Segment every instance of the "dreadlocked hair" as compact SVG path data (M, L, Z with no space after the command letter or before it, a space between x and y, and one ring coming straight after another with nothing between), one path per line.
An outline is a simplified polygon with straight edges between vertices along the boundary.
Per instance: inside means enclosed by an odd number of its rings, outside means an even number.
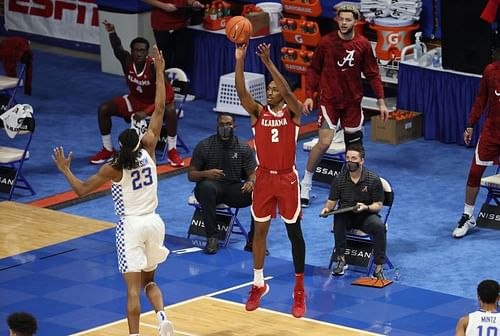
M119 170L124 169L130 170L139 167L138 155L140 147L138 145L140 140L138 135L135 129L127 129L120 134L119 138L120 150L118 154L114 159L112 163L112 167Z

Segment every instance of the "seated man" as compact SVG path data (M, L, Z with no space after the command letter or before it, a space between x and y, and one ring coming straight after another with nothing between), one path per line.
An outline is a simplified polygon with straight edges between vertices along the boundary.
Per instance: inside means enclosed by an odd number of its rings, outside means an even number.
M334 220L335 245L337 257L337 264L331 275L343 275L347 266L344 254L346 247L346 232L354 227L374 236L374 256L376 267L373 278L383 279L383 265L385 261L386 241L386 229L378 213L383 208L384 193L382 184L378 175L364 168L364 148L360 143L347 146L346 159L347 170L344 170L333 179L329 197L320 214L324 214L333 210L340 201L340 208L355 207L352 211L336 214Z
M250 206L252 202L252 193L255 183L255 175L256 161L253 152L247 144L234 135L235 123L234 119L230 114L222 113L217 116L217 133L199 142L193 153L188 173L188 180L197 183L195 189L195 195L203 210L203 218L206 230L207 242L204 253L211 254L216 254L218 246L218 233L216 218L216 205L222 203L226 204L231 207L241 208ZM254 227L253 218L246 249L251 250Z
M146 39L139 37L134 39L131 43L131 54L122 47L121 41L116 32L113 24L103 21L108 33L115 57L120 61L129 90L129 94L117 97L100 105L98 109L98 121L103 143L103 149L89 159L91 164L101 164L110 160L115 152L113 148L111 136L112 116L119 116L129 122L133 114L135 119L141 119L153 113L156 83L154 63L152 58L148 55L149 43ZM176 150L177 134L177 117L175 109L174 94L171 84L166 83L165 115L167 123L167 136L168 158L172 166L178 167L185 165Z

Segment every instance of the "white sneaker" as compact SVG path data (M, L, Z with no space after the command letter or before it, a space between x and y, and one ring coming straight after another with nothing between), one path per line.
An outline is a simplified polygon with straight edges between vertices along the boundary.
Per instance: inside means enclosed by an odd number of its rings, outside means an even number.
M458 223L458 226L454 229L453 233L453 237L456 238L461 238L465 236L468 232L469 230L474 228L476 225L474 215L470 216L466 214L463 214Z
M309 195L312 188L312 184L311 183L307 183L302 180L302 182L300 184L300 192L301 204L303 208L305 208L309 207L309 201L310 195Z
M162 336L174 336L174 330L172 322L171 322L167 319L166 319L162 321L161 322L159 326L159 335Z

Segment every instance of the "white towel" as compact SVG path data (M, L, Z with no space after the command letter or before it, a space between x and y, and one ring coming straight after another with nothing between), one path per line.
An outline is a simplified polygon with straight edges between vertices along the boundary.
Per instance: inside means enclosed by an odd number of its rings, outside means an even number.
M18 104L13 107L7 111L0 115L0 118L3 122L5 130L7 134L10 138L14 138L18 133L22 126L25 118L31 118L33 115L33 109L31 105L27 104Z

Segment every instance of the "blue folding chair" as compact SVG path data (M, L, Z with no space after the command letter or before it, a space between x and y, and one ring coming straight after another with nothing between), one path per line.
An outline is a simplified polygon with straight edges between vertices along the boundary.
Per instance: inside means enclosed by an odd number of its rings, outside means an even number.
M490 176L482 178L481 181L481 187L487 189L487 194L485 204L489 204L493 201L495 202L498 207L500 204L500 166L498 166L495 175Z
M216 214L230 217L228 229L223 241L223 246L227 246L229 242L231 234L236 234L244 236L245 240L248 241L248 234L247 232L239 220L238 217L239 208L232 208L225 204L217 204L216 209ZM196 211L202 211L201 206L194 195L191 195L188 199L188 204L194 207ZM193 233L190 225L187 236L188 240Z
M391 184L384 178L380 177L382 184L384 192L384 198L383 205L385 209L383 209L381 215L387 232L388 226L388 219L391 212L394 199L394 191ZM360 230L355 229L349 231L346 235L346 239L349 245L349 241L356 243L367 244L371 244L373 241L373 236L364 232ZM368 277L373 271L375 266L374 261L373 249L372 248L367 266L364 269ZM336 254L334 248L331 255L329 266L329 269L331 269L334 262ZM393 269L394 267L388 256L386 254L385 263L389 269ZM349 264L349 258L346 258L347 263ZM331 230L333 233L333 225Z
M2 186L1 193L7 193L8 195L7 199L10 200L13 198L14 192L17 188L27 190L34 196L35 192L23 174L23 166L25 162L29 160L29 148L35 128L35 120L32 116L31 118L25 118L21 127L15 139L12 139L12 146L0 146L0 169L4 175L1 182Z
M11 77L3 75L0 75L0 93L8 96L9 98L7 105L5 107L5 111L17 104L16 97L18 90L24 86L23 80L26 70L29 59L29 55L27 51L21 58L18 64L18 77Z

